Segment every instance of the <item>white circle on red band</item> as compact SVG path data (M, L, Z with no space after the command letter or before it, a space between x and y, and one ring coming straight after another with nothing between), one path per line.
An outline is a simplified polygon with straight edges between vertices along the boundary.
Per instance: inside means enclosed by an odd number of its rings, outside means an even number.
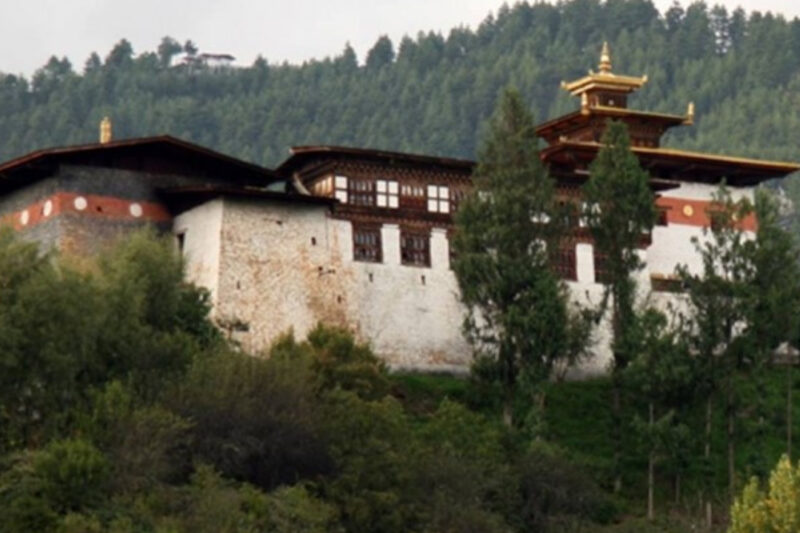
M42 211L43 215L47 217L51 215L53 210L53 204L51 200L47 200L44 204Z
M79 196L74 199L74 206L78 211L82 211L86 209L88 205L88 203L85 197Z
M129 207L129 211L132 216L137 218L142 216L143 212L143 210L142 206L138 203L132 203Z
M29 221L29 214L28 210L23 210L20 216L20 221L22 225L27 225Z

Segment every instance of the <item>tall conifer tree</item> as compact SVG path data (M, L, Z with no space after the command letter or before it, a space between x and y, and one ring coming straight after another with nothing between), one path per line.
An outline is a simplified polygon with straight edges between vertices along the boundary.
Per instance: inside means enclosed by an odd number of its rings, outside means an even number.
M633 275L644 266L638 253L644 235L652 229L656 215L648 175L641 167L636 156L632 153L626 124L610 121L602 139L603 147L590 167L590 179L584 187L586 203L585 216L593 237L597 254L602 257L604 270L602 282L606 284L603 307L609 310L613 337L612 388L613 439L615 443L614 462L614 491L621 489L622 427L622 405L623 372L635 355L636 342L632 335L637 319L635 307L636 284Z
M787 433L787 453L791 460L791 407L793 352L798 347L798 322L796 309L800 309L800 255L795 238L786 228L788 221L783 217L777 198L765 189L756 190L754 208L757 224L755 239L747 243L753 277L747 283L746 327L743 335L747 343L749 381L756 385L758 392L756 438L762 439L766 428L765 419L769 416L764 405L767 389L764 371L771 366L776 352L781 347L790 357L785 360L787 373L787 406L786 411ZM748 458L748 467L758 475L764 476L768 473L763 454L757 453Z
M541 163L532 116L516 91L506 90L491 121L474 177L475 189L460 207L456 215L455 253L454 268L468 312L465 329L476 350L476 355L491 364L504 392L504 421L510 425L515 422L513 409L520 382L536 387L549 377L555 360L568 354L572 345L569 336L570 327L566 288L551 268L547 250L556 250L561 231L557 223L562 218L555 215L554 183Z
M705 477L703 490L706 526L710 528L713 522L712 507L712 493L714 489L714 474L712 464L712 429L714 409L714 396L717 391L723 391L728 451L728 480L731 499L735 492L734 445L736 409L736 376L746 368L749 355L747 336L738 335L747 318L746 313L753 269L751 260L753 244L741 230L737 222L752 214L752 204L745 198L735 201L726 187L720 186L707 210L711 223L703 239L693 239L698 253L702 260L702 270L691 273L685 265L678 269L689 296L688 300L691 322L688 336L700 364L702 378L699 389L705 401L704 458Z

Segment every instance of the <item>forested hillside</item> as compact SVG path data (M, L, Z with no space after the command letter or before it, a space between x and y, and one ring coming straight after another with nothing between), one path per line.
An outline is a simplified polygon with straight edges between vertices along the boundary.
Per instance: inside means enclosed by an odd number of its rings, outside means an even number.
M541 121L578 107L558 85L596 66L601 42L611 42L615 72L649 76L650 82L632 101L632 107L683 114L689 101L697 103L697 124L670 135L669 145L768 158L800 160L800 22L768 14L732 12L700 2L659 13L650 0L568 0L556 4L523 4L502 8L474 29L454 28L447 36L429 33L395 43L381 37L365 58L358 58L349 46L336 56L300 65L278 65L259 58L253 66L222 71L173 65L182 46L166 37L155 51L134 51L127 41L119 41L103 59L95 53L82 66L54 57L29 80L9 73L0 80L0 160L42 147L95 141L99 119L107 114L113 117L116 138L168 133L262 164L274 165L284 158L290 145L318 143L341 144L474 158L477 138L502 86L516 85Z

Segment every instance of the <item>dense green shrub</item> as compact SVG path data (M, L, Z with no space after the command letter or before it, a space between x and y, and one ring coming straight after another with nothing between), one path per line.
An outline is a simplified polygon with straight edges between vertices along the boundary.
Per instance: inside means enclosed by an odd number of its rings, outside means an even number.
M168 401L168 406L191 423L191 452L194 460L212 464L222 475L267 489L325 473L331 470L331 461L320 432L320 412L314 401L313 383L301 372L293 373L292 368L302 368L303 360L298 360L294 366L282 360L268 360L226 351L215 355L196 359L185 378Z
M16 454L6 459L6 464L0 474L0 514L3 518L3 531L14 532L47 532L53 530L58 516L66 513L99 507L106 501L110 470L110 465L105 456L89 442L80 439L55 440L41 450Z

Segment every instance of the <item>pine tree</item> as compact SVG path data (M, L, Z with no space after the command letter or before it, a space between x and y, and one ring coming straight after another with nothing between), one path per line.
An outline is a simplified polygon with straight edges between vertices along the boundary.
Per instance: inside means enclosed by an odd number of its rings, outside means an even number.
M163 68L167 68L171 66L172 58L183 50L183 48L180 43L173 38L168 36L162 38L157 50L160 66Z
M475 348L478 360L490 363L502 387L504 422L509 425L516 423L514 408L520 382L529 385L533 391L549 376L555 360L569 352L567 290L550 267L548 252L557 246L559 234L555 216L554 181L547 173L540 160L532 117L516 90L506 90L493 117L474 177L475 190L461 205L456 215L455 253L454 268L468 312L464 327Z
M372 48L368 51L365 65L368 69L372 69L376 70L390 64L394 61L395 55L393 44L389 37L384 35L380 37Z
M712 226L706 229L704 239L693 239L702 263L702 271L691 272L683 265L678 270L689 296L690 327L687 334L700 363L703 380L699 388L705 400L704 460L706 469L705 490L705 510L707 526L712 524L711 492L713 488L712 455L713 394L720 390L724 393L728 463L728 478L730 498L734 497L735 483L736 387L736 375L748 366L750 356L747 336L736 335L742 324L746 324L752 274L752 244L738 223L752 214L752 204L745 198L734 200L727 188L721 185L707 211Z
M798 338L797 310L800 306L800 257L794 237L784 226L786 222L781 215L779 202L768 190L760 190L756 193L754 210L758 225L754 239L745 242L751 272L746 286L745 321L747 325L741 335L748 346L744 349L748 355L747 369L750 380L758 389L758 419L755 438L764 438L766 412L762 400L766 396L764 372L773 362L775 353L783 343L796 349ZM791 456L791 415L792 369L794 362L790 359L786 361L788 384L787 399L787 453ZM766 475L762 453L750 458L749 465L757 475Z
M102 66L102 62L99 56L96 52L92 52L85 62L84 67L84 74L88 74L96 72L100 70Z
M632 153L627 128L623 123L609 122L601 141L603 145L590 167L590 179L583 188L586 202L585 216L593 238L597 254L604 257L606 283L603 307L609 307L612 335L613 360L611 369L613 386L612 390L613 436L615 444L614 461L614 491L621 490L622 432L623 428L622 413L623 372L635 355L635 344L632 335L636 319L635 303L636 283L632 276L644 266L639 254L643 238L651 230L655 220L655 209L648 175L641 167L636 156Z
M132 64L134 52L131 43L125 39L121 39L112 49L106 58L105 63L106 67L117 68L126 68Z
M660 459L671 458L675 459L688 439L689 429L683 417L685 406L692 405L696 378L696 364L681 333L680 328L670 324L667 315L655 309L646 309L636 321L636 337L637 355L626 370L626 383L636 395L647 403L647 413L645 418L636 417L633 426L645 442L648 460L647 475L647 516L649 520L655 519L655 468Z

